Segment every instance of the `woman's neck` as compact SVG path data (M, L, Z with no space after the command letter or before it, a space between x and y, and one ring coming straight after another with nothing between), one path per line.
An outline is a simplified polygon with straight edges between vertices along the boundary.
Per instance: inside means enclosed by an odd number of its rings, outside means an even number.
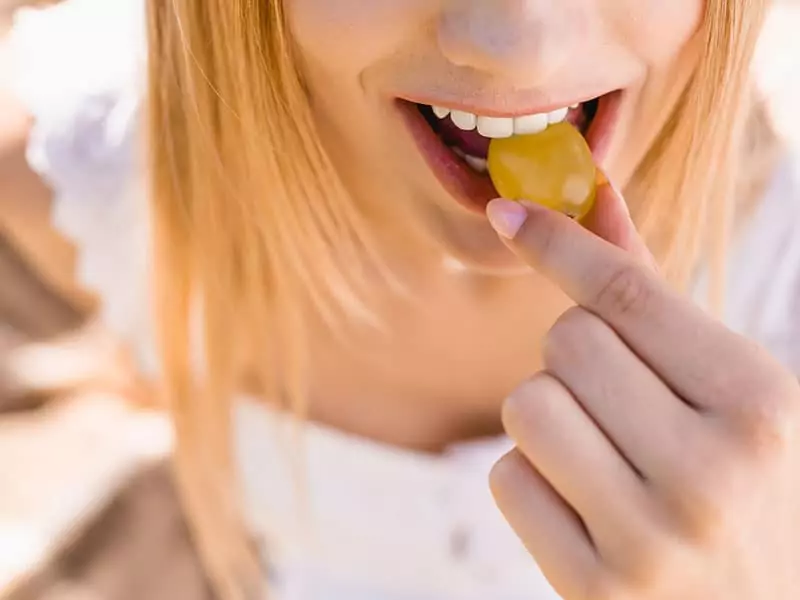
M417 288L415 301L388 299L383 307L386 331L365 327L352 327L343 342L322 334L312 341L313 376L310 418L353 434L404 447L435 451L463 439L501 433L500 408L503 400L519 382L536 370L540 363L540 342L557 315L569 304L562 294L535 276L499 279L465 274L456 276L445 272Z

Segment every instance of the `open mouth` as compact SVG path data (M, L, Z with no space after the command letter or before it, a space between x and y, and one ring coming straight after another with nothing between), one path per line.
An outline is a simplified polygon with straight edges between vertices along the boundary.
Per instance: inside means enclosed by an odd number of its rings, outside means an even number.
M483 213L488 202L498 196L487 170L487 157L492 139L540 133L552 125L566 121L576 127L586 139L598 163L607 145L608 138L616 120L621 92L613 92L603 96L547 112L508 117L484 116L460 110L400 100L400 107L418 147L439 181L450 195L470 210Z

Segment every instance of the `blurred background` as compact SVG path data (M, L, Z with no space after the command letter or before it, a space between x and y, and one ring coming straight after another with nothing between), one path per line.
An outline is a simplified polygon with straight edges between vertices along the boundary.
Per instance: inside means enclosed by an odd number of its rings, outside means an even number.
M0 0L0 600L191 600L212 597L200 571L174 491L167 462L171 446L170 429L159 407L157 390L139 376L134 355L102 325L100 300L76 281L77 249L52 226L53 191L29 166L25 155L34 119L14 92L8 40L16 10L56 6L57 1ZM800 148L800 6L797 0L778 1L765 29L755 69L774 127L792 152ZM73 64L68 77L85 77L93 65ZM43 52L50 51L46 37L39 41ZM67 31L68 36L82 36L82 31ZM106 8L121 0L105 0Z
M15 94L10 43L14 16L31 15L30 10L55 6L55 1L0 0L0 599L5 600L198 600L212 597L201 572L177 501L167 462L171 443L169 426L158 407L156 392L140 381L131 353L100 325L99 300L79 283L77 249L53 228L53 192L31 167L26 152L35 123L27 105ZM74 22L87 20L77 13L102 3L67 0L81 11L55 15L25 43L37 45L48 61L63 48L66 56L81 55L66 46L94 33L81 30ZM75 62L67 77L90 80L93 65ZM59 92L70 98L56 77L48 84L56 103ZM36 49L26 49L26 63L36 64ZM47 29L62 26L71 30L49 36ZM104 17L100 14L88 24L102 25ZM118 0L104 0L110 11Z

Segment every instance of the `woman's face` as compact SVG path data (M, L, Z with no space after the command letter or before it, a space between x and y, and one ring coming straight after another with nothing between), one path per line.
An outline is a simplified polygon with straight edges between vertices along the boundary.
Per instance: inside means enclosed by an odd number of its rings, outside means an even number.
M491 137L539 131L546 123L564 119L564 109L571 107L566 118L582 129L599 163L613 170L609 148L633 144L638 132L629 127L645 80L668 71L683 55L702 18L705 0L284 0L323 141L351 193L360 204L409 207L421 214L420 226L444 242L447 254L474 268L497 273L516 264L487 223L482 211L494 191L480 163Z

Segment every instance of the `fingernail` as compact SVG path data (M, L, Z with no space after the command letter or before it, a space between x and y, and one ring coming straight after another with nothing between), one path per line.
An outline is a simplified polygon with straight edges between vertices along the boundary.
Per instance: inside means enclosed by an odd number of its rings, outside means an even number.
M526 208L520 204L506 199L497 199L490 202L487 207L487 216L490 223L497 233L501 236L508 239L514 239L524 224L528 217L528 212Z

